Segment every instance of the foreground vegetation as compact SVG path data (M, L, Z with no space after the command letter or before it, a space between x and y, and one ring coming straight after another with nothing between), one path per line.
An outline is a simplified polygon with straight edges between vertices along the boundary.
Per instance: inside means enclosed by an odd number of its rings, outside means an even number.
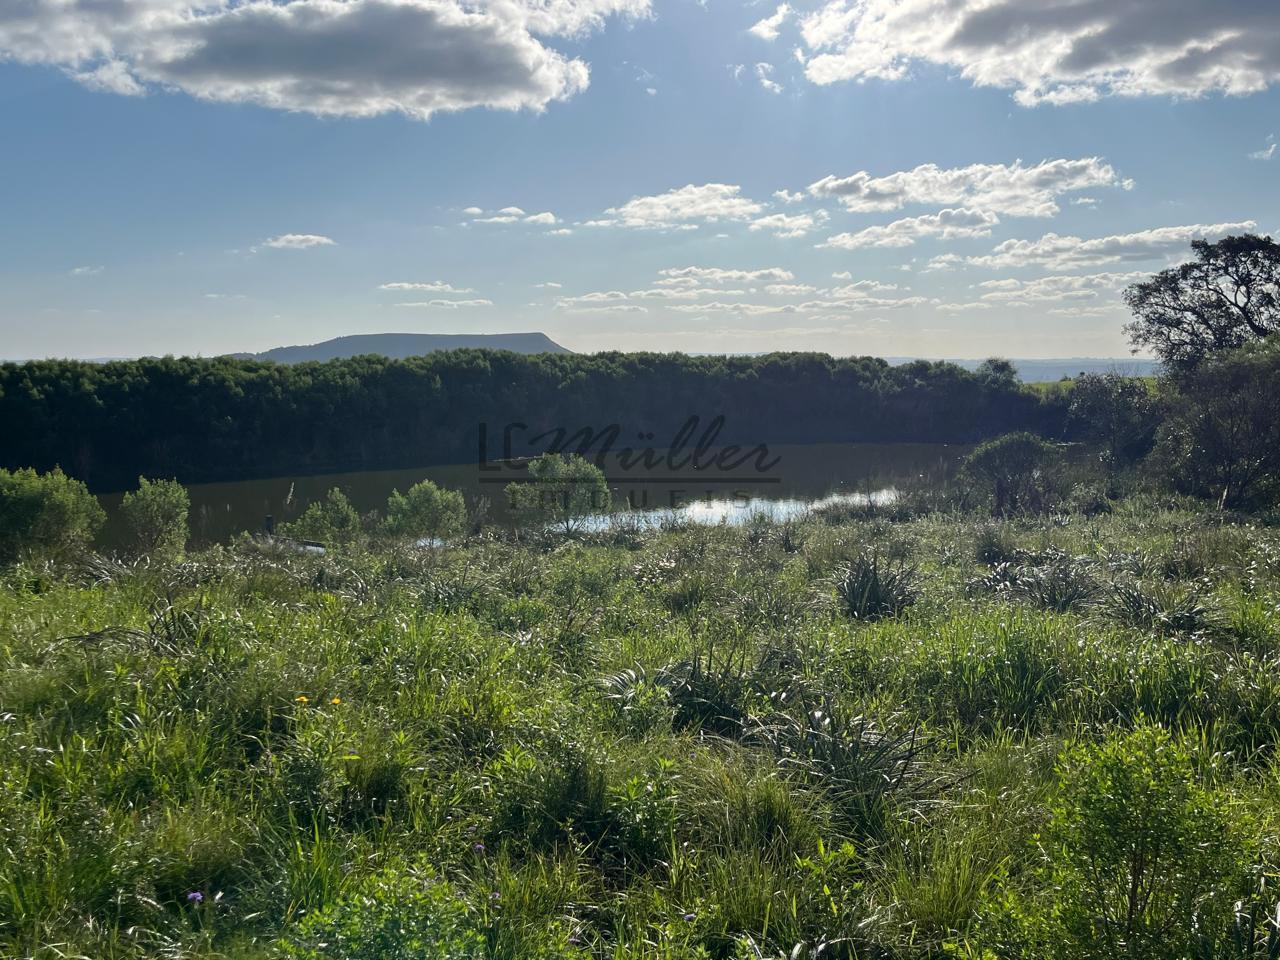
M1280 729L1280 533L1240 519L1149 499L1120 502L1108 513L999 521L968 514L830 512L801 523L638 530L626 523L581 536L481 537L444 548L360 547L308 557L249 541L178 559L25 561L7 569L0 593L0 955L28 957L212 956L317 958L592 957L1274 957Z

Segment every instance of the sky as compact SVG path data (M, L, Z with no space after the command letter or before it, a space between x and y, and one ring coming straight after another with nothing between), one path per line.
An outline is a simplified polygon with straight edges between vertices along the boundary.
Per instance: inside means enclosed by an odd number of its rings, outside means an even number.
M542 331L572 350L824 351L839 355L1032 358L1128 356L1122 288L1187 256L1191 239L1280 230L1280 5L1276 0L823 0L788 4L703 0L0 0L0 358L214 355L376 332L475 333Z

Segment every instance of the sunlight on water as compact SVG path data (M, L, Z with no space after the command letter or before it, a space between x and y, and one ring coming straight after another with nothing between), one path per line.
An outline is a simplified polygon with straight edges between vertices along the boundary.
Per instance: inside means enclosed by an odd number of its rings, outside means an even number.
M757 518L779 521L798 519L815 510L837 506L881 506L893 503L899 494L895 487L887 487L866 493L834 493L818 499L719 498L694 500L677 508L618 511L589 518L583 524L584 529L595 531L607 530L612 526L639 525L645 527L659 527L669 524L692 523L702 525L740 525Z

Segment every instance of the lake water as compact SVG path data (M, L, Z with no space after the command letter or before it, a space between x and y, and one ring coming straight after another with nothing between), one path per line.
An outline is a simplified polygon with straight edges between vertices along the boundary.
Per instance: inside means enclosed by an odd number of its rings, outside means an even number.
M826 503L887 501L906 483L941 483L954 473L970 446L937 444L820 444L797 446L772 446L764 456L748 450L709 451L695 466L686 455L670 462L628 463L613 455L604 462L616 509L631 509L650 519L673 513L698 523L741 522L760 512L784 520ZM189 486L191 535L197 544L220 542L244 531L260 531L268 514L279 524L294 519L332 487L341 488L360 512L383 509L393 488L403 492L423 478L463 493L472 508L483 503L494 523L510 522L505 506L505 486L523 476L521 464L473 463L405 469L288 477ZM113 519L122 494L109 494L100 498ZM111 521L105 535L112 542Z

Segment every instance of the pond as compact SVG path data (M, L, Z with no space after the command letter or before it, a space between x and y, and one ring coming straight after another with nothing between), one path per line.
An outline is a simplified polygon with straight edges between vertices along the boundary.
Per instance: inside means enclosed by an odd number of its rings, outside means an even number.
M843 502L888 502L904 484L941 484L953 474L971 446L943 444L818 444L770 446L764 457L751 450L708 451L695 466L687 456L637 465L612 454L603 464L613 496L614 510L634 511L645 521L673 513L697 523L739 523L763 512L777 519L793 518L817 506ZM200 546L225 541L238 533L261 531L268 515L278 523L293 520L331 488L338 486L361 512L382 510L393 488L402 492L423 479L463 492L471 509L482 508L493 523L509 523L504 488L524 476L523 463L490 462L201 484L189 486L191 539ZM100 497L110 517L105 539L111 543L120 493Z

